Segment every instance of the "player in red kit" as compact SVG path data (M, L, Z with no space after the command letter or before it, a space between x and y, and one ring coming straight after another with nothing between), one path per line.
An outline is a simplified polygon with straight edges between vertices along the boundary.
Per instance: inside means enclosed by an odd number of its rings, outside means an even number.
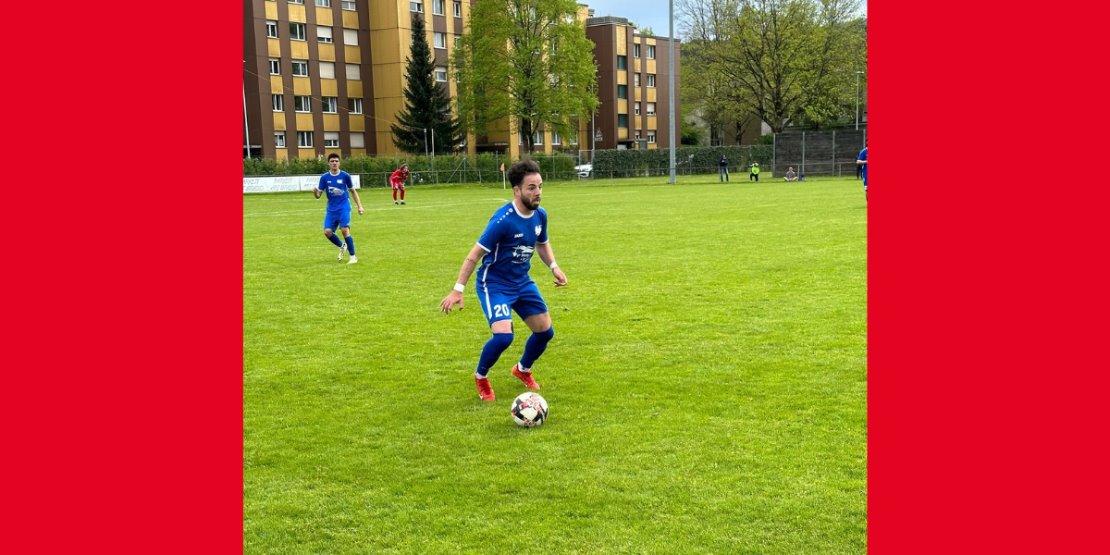
M394 204L405 205L405 182L409 176L408 164L402 164L399 168L392 173L389 179L392 188ZM398 202L398 191L400 193Z

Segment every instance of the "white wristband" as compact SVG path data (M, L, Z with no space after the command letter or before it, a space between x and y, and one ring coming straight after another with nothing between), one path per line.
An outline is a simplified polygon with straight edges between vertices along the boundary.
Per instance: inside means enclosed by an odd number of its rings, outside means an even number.
M465 292L464 291L465 287L463 284L457 283L454 286L454 291L461 293Z
M552 270L558 268L558 264L554 261L553 260L549 266L549 268Z

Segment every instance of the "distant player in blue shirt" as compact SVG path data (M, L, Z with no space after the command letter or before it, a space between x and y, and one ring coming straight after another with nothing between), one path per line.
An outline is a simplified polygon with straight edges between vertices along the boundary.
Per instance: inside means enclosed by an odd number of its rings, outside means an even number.
M323 194L327 194L327 210L324 220L324 235L330 242L338 248L337 261L342 261L344 252L349 251L350 257L347 264L355 264L358 260L355 251L354 239L350 234L350 217L351 207L348 195L349 190L357 204L357 208L360 215L364 214L364 209L356 189L353 188L353 181L347 172L340 170L340 158L338 154L333 153L328 156L329 171L322 175L317 186L313 191L316 199L320 199ZM336 229L341 230L345 241L345 245L334 233Z
M867 147L865 146L860 152L857 158L857 166L862 168L862 176L865 195L865 203L868 199L867 193L868 189L867 164Z
M512 375L521 380L528 389L540 390L530 370L554 335L551 318L547 306L529 272L533 255L538 254L542 262L552 270L555 287L566 286L567 278L556 262L548 235L548 215L540 205L542 189L542 178L538 164L530 159L513 163L507 174L514 196L513 201L497 210L490 219L485 230L462 264L454 289L441 303L441 311L449 314L457 303L460 310L465 306L462 294L472 272L477 268L476 293L492 332L481 353L475 375L475 381L480 398L484 401L492 401L496 398L488 379L488 372L514 340L511 311L515 311L532 332L526 343L521 359L511 370Z

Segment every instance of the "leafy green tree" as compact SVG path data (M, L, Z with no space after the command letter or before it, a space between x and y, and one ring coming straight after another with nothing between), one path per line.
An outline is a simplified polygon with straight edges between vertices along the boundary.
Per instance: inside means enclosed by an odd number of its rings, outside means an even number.
M457 101L461 123L468 131L484 135L494 122L507 118L520 133L528 151L534 151L534 131L541 126L567 136L575 135L577 121L589 118L598 105L596 93L596 68L592 53L594 44L586 38L584 27L577 19L577 3L573 0L483 0L473 4L467 30L453 56L458 89Z
M860 0L680 0L681 23L689 38L684 50L684 76L693 76L689 91L684 91L684 100L706 110L708 121L752 114L768 124L774 132L782 131L789 123L806 122L822 126L840 121L854 108L854 71L866 68L866 21L859 16Z
M405 108L397 116L397 124L391 124L394 144L402 151L413 154L424 154L433 141L436 152L454 152L462 141L459 123L451 113L450 101L444 88L434 80L434 69L433 60L425 33L425 25L421 14L414 13L412 17L412 30L413 36L404 92Z
M681 123L681 138L680 143L683 145L695 146L700 144L703 134L701 128L691 121L684 119Z

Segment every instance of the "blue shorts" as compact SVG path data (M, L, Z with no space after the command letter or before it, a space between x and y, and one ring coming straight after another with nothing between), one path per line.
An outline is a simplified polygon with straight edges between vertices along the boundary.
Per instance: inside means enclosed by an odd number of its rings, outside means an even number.
M496 321L511 320L511 310L515 312L523 319L533 315L547 313L548 309L534 281L518 287L509 287L491 284L478 288L476 292L486 318L491 325Z
M344 227L350 227L351 215L350 210L345 210L343 211L328 211L326 212L323 225L324 229L330 229L334 231Z

